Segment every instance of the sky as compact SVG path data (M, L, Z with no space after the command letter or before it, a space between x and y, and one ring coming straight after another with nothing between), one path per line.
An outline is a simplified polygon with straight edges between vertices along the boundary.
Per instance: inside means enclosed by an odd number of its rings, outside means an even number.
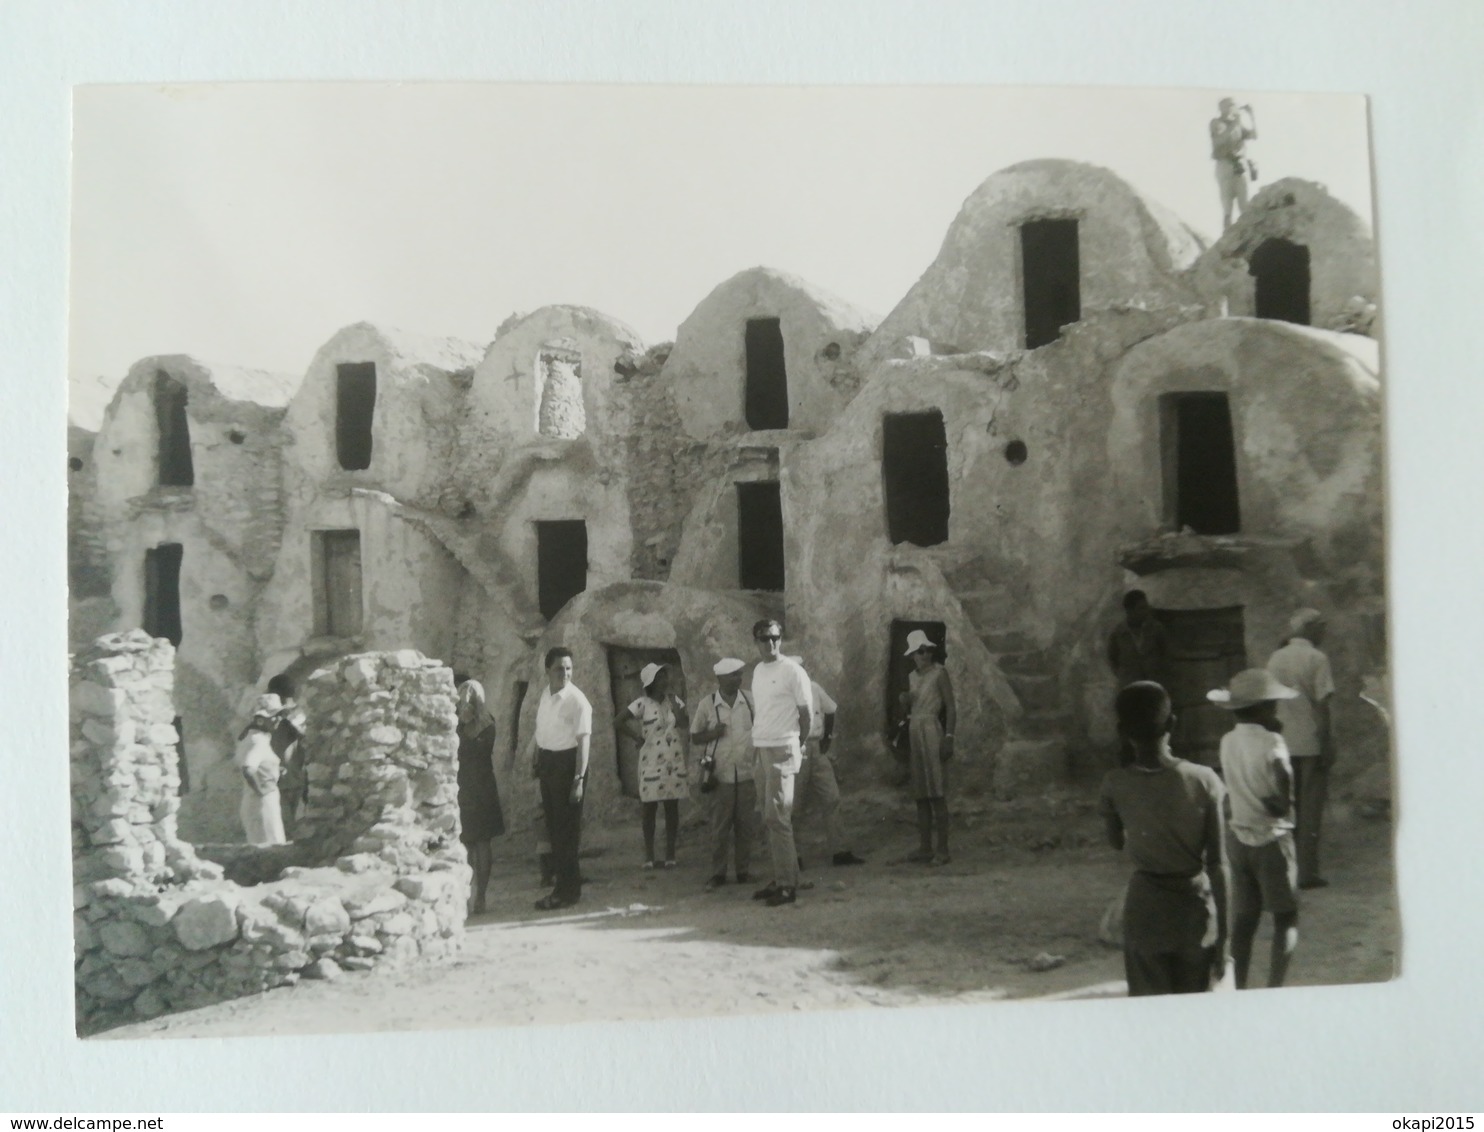
M1206 127L1222 94L1254 105L1260 137L1248 145L1264 183L1288 175L1320 182L1368 220L1373 216L1366 104L1360 96L1131 88L602 86L598 85L260 83L189 86L84 86L75 89L69 372L75 421L96 428L109 392L134 362L152 354L185 353L210 361L302 375L316 350L344 325L364 321L487 344L506 316L556 302L592 306L629 324L649 343L664 341L713 288L740 270L761 264L790 272L883 317L930 264L963 201L989 174L1027 158L1062 157L1107 166L1209 238L1221 224Z

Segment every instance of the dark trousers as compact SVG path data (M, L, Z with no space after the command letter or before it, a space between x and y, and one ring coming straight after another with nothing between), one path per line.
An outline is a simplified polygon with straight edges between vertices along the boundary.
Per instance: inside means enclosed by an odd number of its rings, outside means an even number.
M1179 951L1154 953L1135 950L1125 944L1124 954L1125 970L1130 996L1190 993L1204 993L1210 989L1215 949L1197 947Z
M1295 809L1295 837L1299 884L1320 878L1320 844L1322 820L1328 794L1329 768L1321 765L1321 759L1316 756L1293 757Z
M580 897L581 887L579 861L582 803L569 801L577 765L577 748L562 751L538 750L538 778L555 880L555 895L562 899L575 900Z

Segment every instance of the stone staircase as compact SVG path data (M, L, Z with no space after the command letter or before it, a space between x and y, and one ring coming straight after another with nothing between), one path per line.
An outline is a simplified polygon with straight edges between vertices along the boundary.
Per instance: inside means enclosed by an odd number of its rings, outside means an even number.
M1025 796L1065 782L1069 767L1061 708L1061 684L1056 656L1019 632L980 632L981 639L995 659L1023 709L1022 715L1011 723L1009 739L997 755L993 784L995 795L1006 799Z

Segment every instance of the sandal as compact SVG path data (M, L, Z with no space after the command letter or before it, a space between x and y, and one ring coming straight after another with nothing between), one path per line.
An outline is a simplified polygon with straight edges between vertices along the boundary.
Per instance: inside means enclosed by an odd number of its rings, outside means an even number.
M645 860L641 868L646 871L652 871L655 867L655 862L649 860Z
M667 870L674 870L677 866L677 861L674 859L667 859L663 864L663 868Z

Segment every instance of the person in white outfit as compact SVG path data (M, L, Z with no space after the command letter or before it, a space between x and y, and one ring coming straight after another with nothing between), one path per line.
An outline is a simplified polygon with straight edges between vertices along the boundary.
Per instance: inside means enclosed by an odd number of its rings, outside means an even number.
M243 787L239 815L248 843L258 846L286 844L280 801L279 781L282 765L273 748L272 739L283 705L278 695L266 694L257 698L250 720L239 735L234 760L243 778Z

